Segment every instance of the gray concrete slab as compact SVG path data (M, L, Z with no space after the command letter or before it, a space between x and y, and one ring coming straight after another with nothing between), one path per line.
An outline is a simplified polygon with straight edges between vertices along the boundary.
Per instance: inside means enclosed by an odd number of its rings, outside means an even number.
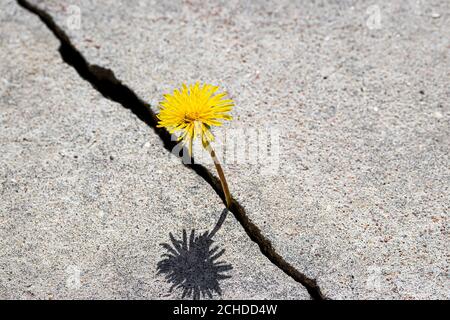
M245 130L236 143L255 146L251 130L256 130L260 139L264 134L279 135L279 161L268 167L267 157L235 164L226 156L224 160L231 191L279 252L299 270L317 279L325 294L332 298L385 298L408 299L449 298L449 253L448 248L450 112L449 99L449 1L320 1L313 4L307 1L224 2L135 1L73 1L70 5L47 1L33 1L51 14L89 61L112 69L118 77L155 108L162 95L183 82L203 81L221 85L229 91L237 106L233 112L235 120L220 131L232 136L234 130ZM178 173L176 163L161 170ZM166 152L155 152L152 156L166 159Z
M58 52L59 43L37 17L22 9L13 1L1 1L0 72L2 82L0 106L0 299L162 299L193 298L194 294L207 299L310 299L305 289L270 263L230 214L210 238L198 236L215 228L224 207L219 198L202 179L189 170L176 165L167 171L168 158L152 156L164 150L159 139L152 130L121 106L106 99L78 75L74 69L63 62ZM196 237L191 240L190 236L194 228ZM172 257L162 256L174 250ZM177 287L169 291L174 283Z

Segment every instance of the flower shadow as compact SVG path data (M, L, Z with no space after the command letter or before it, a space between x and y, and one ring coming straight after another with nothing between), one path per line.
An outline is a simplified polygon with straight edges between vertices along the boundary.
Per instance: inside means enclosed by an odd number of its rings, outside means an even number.
M174 288L182 290L182 298L191 298L197 300L206 297L212 298L214 294L222 295L219 281L232 277L227 273L233 268L231 264L217 260L224 254L225 249L220 250L218 246L213 246L214 242L213 237L221 227L227 215L228 211L226 208L222 213L216 225L212 231L197 235L192 229L188 238L186 230L182 230L182 236L181 240L176 239L171 232L169 235L171 243L162 243L161 246L167 251L161 256L162 260L157 263L157 274L162 274L168 283L173 284L169 291L172 292Z

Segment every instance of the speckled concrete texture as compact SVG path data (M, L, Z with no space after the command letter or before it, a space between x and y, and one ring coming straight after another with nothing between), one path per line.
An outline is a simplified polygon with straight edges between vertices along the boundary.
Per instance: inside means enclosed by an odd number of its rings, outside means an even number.
M253 221L272 242L277 251L300 271L317 280L326 295L334 299L450 299L448 232L448 218L450 210L450 115L449 96L450 3L444 0L428 1L214 1L206 3L195 1L74 1L69 4L36 0L32 2L48 11L90 62L112 69L119 78L155 108L162 95L183 82L202 81L222 85L235 101L234 120L216 133L225 133L224 148L217 142L218 151L225 149L224 163L231 191ZM150 133L139 141L154 141L148 148L152 163L159 163L162 176L172 175L181 179L193 174L175 162L167 162L167 152L159 147L157 139ZM248 153L256 146L256 161L232 162L226 147L234 130L244 130L234 142ZM279 137L274 143L280 154L272 158L267 170L268 158L262 156L264 136ZM211 202L204 199L205 194L220 208L217 197L201 178L193 177L202 189L199 202L208 209ZM116 143L118 156L133 145L133 138L147 133L136 121L131 139ZM122 127L127 123L123 118L124 110L116 110L110 114ZM115 127L104 131L105 140L120 135ZM170 187L156 189L165 196L171 195ZM100 120L92 116L91 124L101 127ZM164 201L165 208L171 208L175 203ZM108 107L101 107L96 112L107 112ZM132 162L126 161L131 170L136 170ZM74 149L81 145L73 140ZM124 171L119 179L127 179ZM100 194L97 201L105 201Z
M244 299L310 299L305 289L269 262L229 213L212 238L198 238L206 231L211 232L218 222L224 207L217 195L194 173L177 165L167 170L167 160L153 155L164 152L158 137L149 128L121 106L106 99L79 76L74 69L63 62L58 52L59 43L37 17L22 9L13 1L1 1L0 74L3 86L0 101L0 299L172 299L183 298ZM190 239L193 229L196 237Z

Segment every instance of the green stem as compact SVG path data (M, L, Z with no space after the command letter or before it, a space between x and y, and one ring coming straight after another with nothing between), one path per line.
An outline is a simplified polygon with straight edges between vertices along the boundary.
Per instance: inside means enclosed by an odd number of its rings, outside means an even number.
M231 196L225 176L221 165L213 149L208 142L204 146L208 151L209 152L214 163L220 179L223 191L225 196L226 204L227 208L230 208L231 204Z

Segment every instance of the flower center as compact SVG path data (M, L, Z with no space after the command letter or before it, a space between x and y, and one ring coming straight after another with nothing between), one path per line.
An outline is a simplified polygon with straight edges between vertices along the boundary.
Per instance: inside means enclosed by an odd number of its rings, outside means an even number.
M185 113L184 120L187 122L193 122L197 120L198 120L199 116L199 113L197 112L187 112L189 113Z

